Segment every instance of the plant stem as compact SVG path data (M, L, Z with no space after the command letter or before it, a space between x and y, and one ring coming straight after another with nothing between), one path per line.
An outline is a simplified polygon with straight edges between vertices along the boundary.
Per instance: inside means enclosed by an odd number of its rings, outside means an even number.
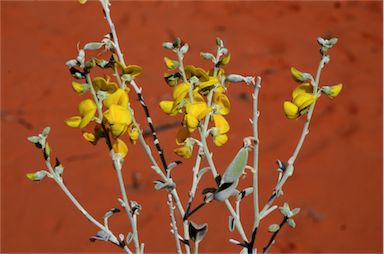
M132 210L130 206L129 200L128 200L126 192L123 178L122 173L122 166L119 158L114 158L114 156L112 155L114 167L116 171L118 179L120 189L121 193L124 203L124 208L126 212L131 225L133 235L133 239L135 248L137 254L141 254L139 240L137 228L137 223L136 218L135 220L136 215L132 213Z
M174 209L172 199L172 194L170 193L169 192L168 197L169 212L170 214L171 222L173 233L175 239L177 252L178 254L182 254L180 243L178 236L178 232L175 218L174 213Z
M274 201L280 194L281 189L289 177L293 175L294 168L293 166L296 159L301 149L305 139L309 132L309 127L310 123L316 103L316 99L311 105L307 113L307 117L302 130L301 135L298 142L296 147L292 155L288 161L288 165L282 177L275 187L273 192L267 203L262 210L261 213L264 213L272 205ZM315 96L319 96L317 92L320 78L321 72L324 66L325 56L322 56L316 73L316 77L315 81L313 85L313 92Z
M274 232L266 246L264 247L262 252L263 254L267 253L270 247L273 243L277 235L280 231L281 229L287 221L288 219L289 218L285 217L284 218L281 223L280 222L279 229L275 232Z
M229 200L227 199L226 198L225 203L226 205L233 218L234 218L236 227L238 231L244 242L248 242L248 241L243 228L240 220L238 216L232 206Z
M254 148L253 173L253 190L254 212L254 221L253 230L255 230L259 225L260 217L259 208L258 185L258 171L259 149L258 126L259 111L258 110L258 97L259 91L261 87L261 78L257 77L256 83L254 88L253 97L253 123L252 121L253 128L253 136L255 140Z
M49 157L45 162L46 165L50 173L55 181L61 189L75 206L87 219L101 230L105 232L109 235L109 237L108 241L109 241L118 246L121 247L120 243L116 236L112 233L112 231L107 228L99 222L85 210L85 209L78 201L69 190L65 185L62 180L62 178L55 173L50 162ZM130 248L124 248L124 249L127 253L132 254L132 252L128 249Z

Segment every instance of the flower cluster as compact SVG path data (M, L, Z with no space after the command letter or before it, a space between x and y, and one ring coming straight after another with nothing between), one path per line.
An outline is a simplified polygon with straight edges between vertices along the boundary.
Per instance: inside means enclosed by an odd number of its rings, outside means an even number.
M188 44L183 44L178 38L175 43L166 42L162 45L166 48L170 49L177 54L179 60L173 60L167 57L164 58L165 65L169 71L173 71L173 73L164 73L165 82L173 89L172 96L172 100L165 100L160 102L160 107L167 115L174 116L180 113L183 115L182 126L179 130L176 136L176 143L183 146L175 149L175 153L185 158L190 158L192 154L193 144L189 138L198 128L201 134L202 130L208 127L209 122L212 122L214 126L208 132L213 138L214 145L220 146L224 145L228 140L227 134L230 128L228 123L224 116L230 112L230 102L226 94L226 88L225 84L226 78L222 66L228 64L230 59L230 55L220 39L218 39L218 56L214 57L211 53L201 53L203 58L214 62L215 66L212 70L207 70L191 65L184 66L182 60L189 48Z
M92 131L83 131L83 135L84 139L95 145L100 138L105 138L110 149L124 158L128 151L128 147L121 137L127 132L131 142L135 143L139 136L139 126L133 122L132 116L130 110L128 93L130 89L125 85L141 73L142 67L135 65L126 65L120 62L113 52L108 60L93 58L85 63L85 50L95 50L103 47L112 51L111 42L107 36L101 43L96 42L86 44L83 49L79 50L79 56L75 59L69 60L66 65L70 67L70 72L76 79L85 81L86 83L72 82L72 87L74 91L81 95L89 92L92 97L79 102L78 109L79 114L71 117L65 120L66 125L70 127L82 129L90 125L91 122L96 122ZM117 82L112 81L110 76L106 75L96 77L91 79L90 72L93 67L98 67L104 69L112 69Z
M292 93L292 101L285 101L283 105L283 109L287 118L292 119L296 119L307 112L309 108L317 99L320 95L321 92L327 95L332 98L336 97L340 93L342 89L342 84L339 84L331 86L316 87L316 90L314 90L315 85L312 77L310 74L301 72L295 68L291 67L291 72L293 79L300 84L296 87Z

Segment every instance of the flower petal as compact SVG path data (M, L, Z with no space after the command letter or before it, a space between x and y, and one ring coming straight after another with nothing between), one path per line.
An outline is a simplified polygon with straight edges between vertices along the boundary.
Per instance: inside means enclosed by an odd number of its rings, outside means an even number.
M292 93L292 98L294 99L299 95L304 93L309 94L313 94L313 86L309 83L304 83L300 85L301 86L296 87Z
M108 96L103 102L104 105L109 108L112 104L120 105L121 106L127 109L129 100L127 92L126 92L122 89L118 88L114 93L110 94L108 94Z
M219 106L219 113L223 115L227 115L230 111L231 106L228 98L225 94L216 92L213 96L213 102L217 105Z
M122 124L129 125L132 121L132 117L130 113L127 108L123 107L119 105L112 104L109 109L104 112L104 115L107 120L111 125L114 124Z
M342 84L336 84L338 85L331 86L330 89L330 94L329 96L333 98L335 97L341 92L342 88Z
M83 134L83 138L87 141L91 142L91 143L95 142L96 138L94 134L89 132L84 132Z
M82 118L79 116L75 116L71 117L65 120L65 124L70 127L74 128L78 128L80 124Z
M220 147L221 146L225 144L228 140L228 136L225 134L221 134L213 137L213 141L215 145Z
M86 99L79 104L78 109L82 118L80 123L79 128L83 128L88 125L88 124L93 118L96 112L96 105L94 101L90 99Z
M172 96L174 100L179 100L185 97L188 93L190 88L190 84L186 83L181 83L177 85L176 85L173 90Z
M120 139L116 139L116 140L112 145L112 147L115 153L119 153L123 159L127 154L128 152L128 148L124 141L123 141Z
M209 108L205 102L193 102L195 103L190 103L186 105L186 110L187 114L191 114L191 115L195 116L196 119L200 120L204 118L211 110L211 108Z
M295 119L295 118L299 117L299 110L297 106L296 105L289 101L285 101L283 105L283 109L287 117L287 118L291 119Z
M184 146L174 149L174 152L178 155L182 157L187 159L191 158L192 154L192 146Z
M128 127L128 125L124 124L116 123L112 125L111 126L111 132L113 137L116 138L122 135L127 131Z
M195 131L199 124L198 118L197 120L196 117L190 114L186 114L184 118L184 122L185 126L187 126L189 132L191 133Z
M216 127L220 130L219 131L220 134L224 134L228 132L230 128L229 124L228 123L225 118L221 115L217 114L213 114L213 116L212 116Z
M303 93L298 95L294 98L293 103L298 107L299 111L301 111L311 105L316 99L315 95L308 93Z
M167 114L172 115L170 116L176 115L177 111L175 113L174 106L174 101L161 101L159 105L162 111L166 113Z

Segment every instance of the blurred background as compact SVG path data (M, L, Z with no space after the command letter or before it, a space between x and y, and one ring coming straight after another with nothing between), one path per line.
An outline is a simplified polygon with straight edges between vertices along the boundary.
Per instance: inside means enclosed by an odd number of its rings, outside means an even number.
M300 134L305 119L287 120L282 111L282 102L289 99L296 84L290 77L289 69L292 65L303 71L315 73L320 57L316 37L321 36L337 36L340 42L330 50L331 61L322 73L320 85L344 84L343 91L333 100L323 96L317 104L309 135L297 160L294 176L284 186L284 195L275 202L280 206L286 201L293 207L301 207L301 212L296 218L296 229L283 227L271 252L382 252L382 116L382 69L382 1L296 2L201 2L151 1L145 2L121 1L112 3L112 14L127 63L144 66L144 71L136 80L143 88L146 101L150 108L155 125L169 124L173 126L158 133L168 161L179 159L172 151L176 146L174 139L181 119L167 116L158 107L159 101L170 97L171 90L162 79L164 71L163 56L173 56L161 46L162 42L173 40L177 35L190 44L190 51L185 59L186 63L209 68L208 63L200 58L199 51L215 51L215 37L221 37L232 54L232 59L225 72L247 75L260 75L263 79L260 94L260 204L266 203L277 178L276 159L286 161L292 153ZM25 178L25 173L45 168L40 152L27 142L27 137L38 133L46 126L51 126L50 142L54 155L59 157L65 168L64 176L65 182L72 192L94 217L100 219L108 209L118 206L119 191L116 178L105 145L101 142L95 147L84 141L79 130L66 127L63 122L67 117L77 114L77 105L83 99L71 90L72 79L64 63L77 55L76 45L99 40L109 32L98 2L90 2L83 6L75 2L1 1L1 252L119 252L115 246L101 242L92 243L87 239L97 232L97 228L88 222L49 178L37 184ZM167 197L165 191L155 191L152 182L157 179L139 145L130 145L123 172L127 183L128 196L142 205L138 223L140 238L147 252L175 253L174 239L170 233ZM210 143L218 171L223 172L241 146L243 137L252 134L248 120L252 112L251 88L241 84L228 87L232 110L227 119L231 125L229 142L219 150ZM240 248L228 242L229 238L239 239L238 233L230 233L227 227L229 214L223 203L213 202L192 217L196 223L209 223L209 232L200 248L201 252L238 252ZM186 203L192 178L191 169L193 160L186 160L172 172L184 205ZM268 224L280 222L280 214L276 212L262 223L256 244L260 250L268 241L270 235L267 231ZM125 213L119 213L110 220L112 231L127 234L129 227ZM249 197L241 206L242 219L248 236L252 226L252 201ZM201 188L215 185L208 173L200 186L194 205L202 199ZM142 114L135 95L130 94L138 115ZM249 174L241 182L241 187L250 186L251 178ZM147 129L144 118L139 116L142 127Z

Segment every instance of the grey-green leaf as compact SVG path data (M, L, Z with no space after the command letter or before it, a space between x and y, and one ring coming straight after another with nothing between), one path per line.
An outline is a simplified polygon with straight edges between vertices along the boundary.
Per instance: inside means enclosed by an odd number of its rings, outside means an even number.
M290 217L287 221L288 224L291 228L295 228L296 225L294 220L291 218Z
M281 227L277 224L272 224L268 227L268 231L272 233L277 232L280 228Z

